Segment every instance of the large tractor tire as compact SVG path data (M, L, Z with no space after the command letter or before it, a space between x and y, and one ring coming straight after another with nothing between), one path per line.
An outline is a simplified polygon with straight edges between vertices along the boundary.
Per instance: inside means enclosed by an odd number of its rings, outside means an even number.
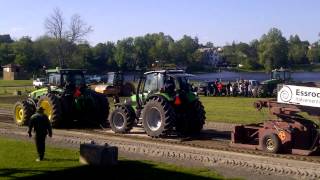
M168 134L172 128L175 121L175 114L174 110L172 106L167 100L162 97L158 96L154 97L152 97L148 99L142 111L142 122L144 129L146 132L148 136L155 137L162 137Z
M263 87L258 87L257 90L257 97L261 98L265 98L266 97L266 93Z
M30 118L35 111L35 106L27 101L19 101L17 102L16 102L13 109L14 121L18 126L27 125L29 122Z
M109 123L108 118L110 109L108 99L105 95L99 95L98 98L98 102L99 104L97 108L99 108L98 117L98 121L99 125L103 127L104 128L109 127Z
M46 94L48 95L41 96L39 100L37 105L38 107L42 107L44 110L44 114L47 115L53 127L59 127L63 126L62 117L62 111L61 104L58 98L58 97L53 94Z
M186 136L194 136L200 134L201 130L202 130L205 123L205 118L206 120L204 107L202 104L199 100L197 100L189 104L187 109L186 107L185 115L179 116L181 118L177 120L176 129L179 135Z
M272 92L272 97L277 97L277 91L278 93L277 87L275 87Z
M133 127L135 119L135 116L134 111L131 106L121 105L123 106L117 106L114 111L110 114L109 121L111 129L116 133L128 133Z
M264 136L263 135L262 144L262 148L265 152L274 153L279 153L281 150L281 141L277 135L275 134L268 134Z

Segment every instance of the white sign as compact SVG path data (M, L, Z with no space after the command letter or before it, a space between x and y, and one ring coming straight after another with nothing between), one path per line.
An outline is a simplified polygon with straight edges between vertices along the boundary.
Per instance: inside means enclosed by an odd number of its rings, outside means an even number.
M320 88L310 87L301 86L287 85L283 85L283 86L280 90L277 95L277 102L281 103L294 104L299 105L316 107L320 107Z

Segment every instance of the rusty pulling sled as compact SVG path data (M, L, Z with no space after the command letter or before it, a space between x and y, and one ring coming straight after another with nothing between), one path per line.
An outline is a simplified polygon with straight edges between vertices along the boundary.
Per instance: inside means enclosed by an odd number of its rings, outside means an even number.
M319 150L320 143L319 126L314 122L305 118L298 113L305 112L310 115L319 116L320 114L320 108L307 104L308 105L299 104L294 102L297 94L296 91L299 86L286 86L284 90L290 90L285 92L281 91L278 94L278 102L274 99L270 100L261 100L254 103L254 107L259 110L263 108L268 108L271 115L274 117L262 123L257 124L241 125L235 126L231 134L231 141L230 145L234 147L253 149L257 150L261 150L272 153L289 153L303 155L309 155ZM316 88L316 89L320 95L320 88ZM308 87L300 87L303 88L310 88Z

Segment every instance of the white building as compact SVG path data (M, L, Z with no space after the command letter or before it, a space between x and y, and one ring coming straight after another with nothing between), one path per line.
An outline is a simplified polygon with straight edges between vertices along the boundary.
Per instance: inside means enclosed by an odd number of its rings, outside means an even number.
M217 66L218 63L222 61L222 58L220 54L222 50L221 48L200 48L199 51L203 53L204 53L203 62L204 64L212 66Z

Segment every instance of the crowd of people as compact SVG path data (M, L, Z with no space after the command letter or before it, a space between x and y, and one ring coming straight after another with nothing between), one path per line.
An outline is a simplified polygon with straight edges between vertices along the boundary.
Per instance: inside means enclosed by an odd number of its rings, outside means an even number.
M252 80L247 80L241 79L233 82L229 81L225 83L218 79L214 80L216 81L207 82L203 84L198 87L197 91L199 94L203 94L206 96L240 96L251 97L255 95L256 93L257 88L259 84L258 81Z

